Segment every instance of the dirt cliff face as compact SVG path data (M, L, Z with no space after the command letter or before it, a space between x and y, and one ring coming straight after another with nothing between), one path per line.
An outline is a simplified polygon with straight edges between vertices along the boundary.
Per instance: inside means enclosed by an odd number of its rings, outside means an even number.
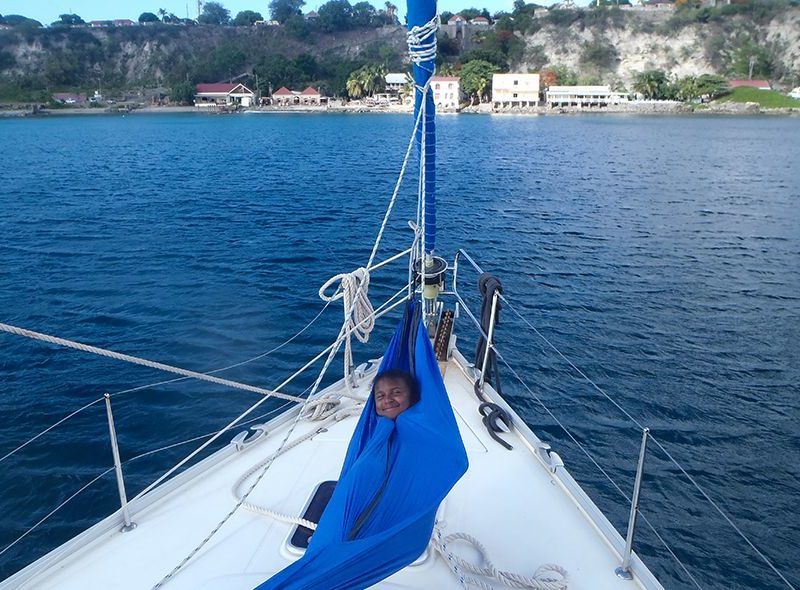
M158 25L90 29L86 27L30 30L0 29L0 75L7 77L40 77L46 74L57 81L59 70L82 72L82 82L88 82L101 77L113 85L126 86L147 85L183 79L191 64L207 58L211 52L222 48L242 53L240 68L248 69L266 55L283 55L291 59L305 52L315 56L336 55L350 58L377 43L389 45L400 51L405 51L405 33L402 27L386 27L326 35L317 33L299 38L291 36L283 27L235 27Z
M397 52L405 52L405 28L398 26L323 35L318 33L298 38L289 34L284 27L235 27L155 25L101 29L75 28L28 30L0 30L0 78L44 80L48 88L59 87L59 80L80 80L80 84L123 87L158 86L186 80L193 66L215 54L238 53L234 75L250 69L265 56L281 54L291 59L306 52L317 57L351 58L368 52L378 44L387 45ZM601 12L586 11L587 18L568 24L551 24L546 17L537 19L536 32L522 36L526 46L521 61L511 65L514 71L537 71L546 66L564 66L585 78L619 87L629 87L636 72L657 68L679 77L709 73L728 75L737 59L755 53L770 63L771 78L790 86L798 85L800 73L800 8L790 8L769 19L735 15L711 19L707 22L680 22L679 15L670 10L629 9Z
M756 47L771 60L773 68L773 79L784 80L790 85L800 73L800 9L792 8L762 24L742 16L731 16L719 21L675 25L672 11L626 10L621 18L594 25L575 23L568 27L545 24L536 33L525 36L526 49L525 56L517 68L521 71L539 71L545 56L548 65L562 65L584 76L592 76L611 84L629 86L635 73L651 69L660 69L680 77L709 73L726 75L738 53ZM596 64L586 60L586 48L590 45L612 47L616 57L608 64Z

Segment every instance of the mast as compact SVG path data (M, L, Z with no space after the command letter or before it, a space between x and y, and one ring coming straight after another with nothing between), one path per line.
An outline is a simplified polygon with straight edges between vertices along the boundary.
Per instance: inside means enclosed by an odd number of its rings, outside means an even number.
M416 127L416 145L420 160L420 184L422 204L422 246L417 268L422 284L423 311L428 331L432 338L436 331L441 304L437 304L437 298L444 286L444 277L448 263L434 254L436 245L436 164L435 104L430 80L435 71L436 49L436 35L438 27L436 0L407 0L407 15L409 34L409 50L412 63L415 88L414 120ZM420 121L420 111L424 111Z
M416 142L418 153L425 159L421 166L424 171L423 191L425 206L424 228L425 258L434 253L436 242L436 212L435 195L436 167L435 107L431 88L424 96L420 89L425 87L434 72L436 55L435 47L436 27L432 27L429 31L425 31L418 41L418 45L432 45L434 51L426 51L417 59L412 58L415 93L414 122L416 121L424 99L425 103L425 114L416 133ZM436 0L408 0L407 5L408 28L411 33L415 27L423 27L435 19L437 13ZM425 149L423 150L423 136Z

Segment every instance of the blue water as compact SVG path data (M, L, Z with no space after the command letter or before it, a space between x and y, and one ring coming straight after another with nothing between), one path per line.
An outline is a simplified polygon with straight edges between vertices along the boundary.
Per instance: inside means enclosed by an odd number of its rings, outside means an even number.
M759 117L449 117L439 120L439 250L449 259L460 246L500 277L515 308L658 440L795 586L800 585L800 435L800 179L800 119ZM202 371L234 364L273 348L302 328L322 306L315 291L329 276L364 265L400 165L411 125L408 116L164 116L0 120L0 321ZM0 338L0 456L102 394L168 379L169 375L2 334ZM631 491L641 431L507 309L497 333L501 349L535 394L627 494ZM651 443L641 510L704 589L787 588ZM0 463L0 550L112 464L102 403L96 404ZM206 384L180 382L113 396L123 460L218 429L258 397ZM622 496L533 397L503 371L505 393L527 422L560 453L568 467L623 534L628 509ZM116 509L114 478L109 473L0 557L0 575L6 576ZM222 373L227 377L271 388L332 340L340 320L337 306L302 336L274 354ZM641 522L636 547L667 588L696 587L660 542ZM200 442L126 463L126 481L132 496ZM386 238L386 254L406 244L415 210L413 182L402 190L396 223ZM378 355L393 322L386 323L358 351L364 357ZM386 295L403 265L374 278L373 299ZM464 271L460 289L474 293L474 277ZM471 350L473 333L463 324L462 349ZM301 392L313 377L287 389ZM532 554L531 565L547 559Z

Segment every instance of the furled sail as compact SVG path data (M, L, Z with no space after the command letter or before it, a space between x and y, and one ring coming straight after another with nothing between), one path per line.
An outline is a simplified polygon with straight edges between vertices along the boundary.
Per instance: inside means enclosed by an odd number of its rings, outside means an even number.
M420 400L393 420L378 416L372 395L366 404L350 442L338 484L303 557L260 585L256 590L319 590L339 590L367 588L411 563L423 553L430 539L438 506L467 469L467 457L427 331L420 318L418 303L411 300L381 363L381 371L393 368L408 370L415 374L420 386Z
M436 161L435 108L432 88L423 94L435 70L436 52L436 32L438 23L435 0L408 0L407 14L409 33L409 52L413 67L413 75L415 86L415 100L414 121L417 121L421 108L425 109L424 116L417 129L416 139L418 152L422 160L421 168L423 176L425 211L424 223L425 231L425 253L433 253L436 245L436 203L435 199Z

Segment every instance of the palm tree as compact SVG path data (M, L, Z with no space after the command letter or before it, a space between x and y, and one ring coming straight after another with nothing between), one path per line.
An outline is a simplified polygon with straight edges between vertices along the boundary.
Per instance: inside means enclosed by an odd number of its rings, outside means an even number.
M164 21L164 17L166 16L167 12L165 9L161 8L157 10L158 14L161 18L162 21Z
M374 65L370 66L365 66L361 71L362 86L365 94L371 96L385 89L385 84L386 68L382 65Z
M350 98L355 99L361 98L365 94L361 76L361 70L351 73L346 83L346 89Z

